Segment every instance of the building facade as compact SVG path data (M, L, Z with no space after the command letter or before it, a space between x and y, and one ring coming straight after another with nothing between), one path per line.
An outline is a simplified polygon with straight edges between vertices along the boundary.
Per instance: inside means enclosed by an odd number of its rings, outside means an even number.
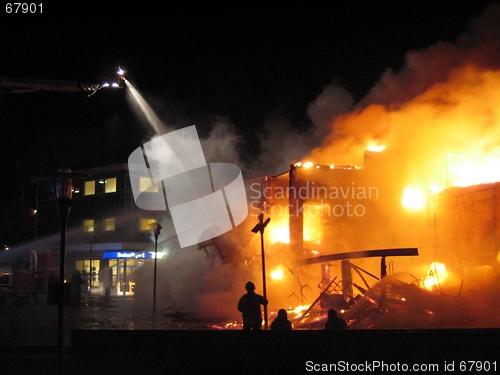
M158 221L157 212L139 209L135 204L127 164L118 164L103 167L74 171L76 176L73 180L73 194L70 212L67 223L66 240L66 280L69 282L74 272L78 270L87 282L87 286L95 292L108 293L112 295L126 295L133 294L134 274L138 268L154 257L154 240L153 231ZM32 180L37 184L37 214L35 226L36 238L31 247L38 255L47 252L59 252L61 243L59 236L62 230L62 225L53 191L53 181L40 178Z

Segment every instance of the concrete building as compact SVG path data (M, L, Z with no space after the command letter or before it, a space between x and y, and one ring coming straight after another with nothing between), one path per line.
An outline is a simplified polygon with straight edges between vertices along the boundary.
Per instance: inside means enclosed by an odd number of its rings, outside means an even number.
M90 284L94 292L104 292L107 286L111 294L125 295L133 293L134 275L136 269L154 256L154 242L153 231L158 220L157 212L141 210L134 203L127 163L103 167L74 171L86 178L73 178L73 196L67 225L66 248L66 279L69 281L74 271L78 270ZM59 252L60 246L61 221L52 189L53 181L42 178L34 178L33 182L37 183L37 214L35 227L37 240L32 243L31 249L39 253L50 251Z

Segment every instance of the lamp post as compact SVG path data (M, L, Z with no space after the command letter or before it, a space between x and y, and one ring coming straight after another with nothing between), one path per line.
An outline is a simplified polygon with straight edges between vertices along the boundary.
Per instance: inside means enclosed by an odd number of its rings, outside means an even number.
M66 239L67 223L71 205L72 195L72 177L70 169L59 169L57 176L55 190L55 195L61 221L61 238L59 264L59 280L57 288L58 316L57 352L58 359L62 359L63 355L64 323L64 292L66 253Z
M264 240L264 230L270 221L270 217L263 221L263 214L261 211L258 216L259 223L251 230L254 234L260 232L261 238L261 249L262 267L263 289L263 296L267 299L266 277L265 264ZM267 305L264 305L264 316L265 330L269 329L268 328L268 322Z
M160 224L156 223L156 226L154 231L155 243L154 267L154 276L153 297L153 323L155 323L156 315L156 289L157 267L157 252L158 238L160 234L162 227Z
M92 287L93 277L93 234L92 230L89 235L90 237L90 261L88 277L89 286L88 287L88 291L87 304L90 304L91 291Z

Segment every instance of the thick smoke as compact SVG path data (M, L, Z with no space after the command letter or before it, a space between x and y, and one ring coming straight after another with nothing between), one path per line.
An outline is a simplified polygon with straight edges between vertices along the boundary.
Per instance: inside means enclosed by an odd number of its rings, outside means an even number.
M300 131L292 127L290 119L276 114L270 114L263 125L263 131L260 138L261 153L252 166L252 176L275 175L285 172L289 169L290 164L302 159L308 155L310 151L319 145L324 137L330 132L329 125L333 118L352 110L353 100L352 94L335 83L326 87L314 102L310 103L307 112L312 124L310 128L304 131Z
M201 139L202 148L207 162L222 162L235 164L239 166L242 165L238 150L238 146L242 141L242 137L237 133L235 125L223 118L217 117L212 124L210 132L206 138Z
M497 104L499 95L498 90L500 46L500 5L494 3L483 14L472 20L469 30L457 39L455 44L441 42L423 50L407 52L406 65L398 72L388 69L366 97L351 112L335 117L330 123L330 133L323 138L322 144L311 153L310 157L316 162L324 164L363 165L363 152L373 145L384 145L414 169L415 178L420 179L422 174L431 175L431 182L444 189L446 182L447 154L458 154L475 165L474 155L482 160L488 156L494 156L498 149L497 138L499 113Z
M328 165L364 165L364 151L374 145L385 145L392 154L395 169L405 169L405 173L381 174L380 178L386 179L405 178L397 184L434 184L443 190L449 182L447 154L458 154L474 166L476 171L491 170L491 164L481 165L485 160L500 156L500 111L497 106L500 100L500 5L492 4L484 13L472 20L468 30L453 43L440 42L427 48L407 53L405 66L398 71L388 68L366 97L356 104L349 92L336 84L326 87L314 102L310 103L307 113L314 126L304 132L292 128L290 120L271 113L263 125L264 130L260 136L261 154L257 156L251 168L246 168L239 157L238 146L242 140L235 129L239 126L219 117L212 123L212 129L201 142L208 162L229 162L241 166L247 176L255 177L282 173L288 170L290 163L308 158L316 163ZM159 262L159 293L162 307L190 311L200 315L236 317L235 303L248 279L258 282L260 269L249 267L243 262L239 264L222 264L214 248L206 253L195 248L170 250L163 246L167 256ZM239 241L235 247L245 255L251 254L258 255L257 235ZM144 267L142 278L149 279L143 285L150 285L151 269ZM480 181L485 177L473 176Z

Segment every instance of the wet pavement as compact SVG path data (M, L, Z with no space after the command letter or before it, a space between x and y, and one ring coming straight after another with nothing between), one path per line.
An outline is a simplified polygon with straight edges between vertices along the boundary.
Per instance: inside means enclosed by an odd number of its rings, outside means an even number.
M62 360L57 361L57 330L58 306L42 303L10 306L6 304L0 304L0 371L1 375L28 374L69 374L88 373L89 369L95 374L106 368L107 375L118 373L122 375L128 373L127 369L113 363L103 364L95 360L87 361L84 367L72 359L74 355L71 348L72 334L75 330L101 332L112 331L123 332L136 330L140 332L194 330L211 330L214 322L216 327L224 326L225 321L216 319L210 321L185 314L175 313L171 311L157 310L153 320L153 307L138 307L132 297L111 297L107 299L97 294L83 300L79 306L64 306L64 355Z
M153 320L153 308L137 307L132 297L111 297L107 300L102 296L96 295L88 299L82 299L82 303L78 306L64 306L64 346L70 346L71 330L170 330L211 329L211 324L225 324L223 320L213 320L209 321L188 315L157 310ZM57 328L58 306L43 304L30 304L21 306L0 305L0 345L9 345L50 346L56 345L57 337Z

